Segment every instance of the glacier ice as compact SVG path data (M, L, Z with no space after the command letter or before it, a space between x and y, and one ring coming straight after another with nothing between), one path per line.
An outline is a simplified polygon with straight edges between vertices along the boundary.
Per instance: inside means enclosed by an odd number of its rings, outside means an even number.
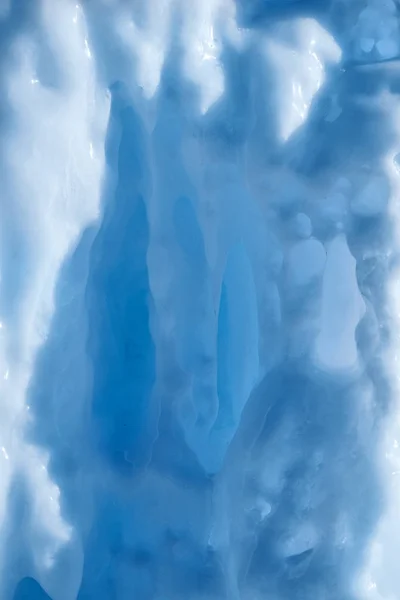
M400 61L399 0L0 0L1 87L0 350L0 600L396 600L399 596L400 486L398 341L400 336L399 243Z

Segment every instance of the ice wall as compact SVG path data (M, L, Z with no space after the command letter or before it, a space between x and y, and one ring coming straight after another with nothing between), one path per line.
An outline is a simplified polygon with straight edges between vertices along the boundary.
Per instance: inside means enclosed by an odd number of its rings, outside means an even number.
M391 0L87 0L5 0L0 3L1 86L0 351L0 600L179 600L394 600L400 596L400 581L396 560L400 545L397 358L399 333L398 219L400 134L399 5Z

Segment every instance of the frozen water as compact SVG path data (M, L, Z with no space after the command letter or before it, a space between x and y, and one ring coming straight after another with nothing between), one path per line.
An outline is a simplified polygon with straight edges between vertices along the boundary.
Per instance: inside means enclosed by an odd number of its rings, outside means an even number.
M356 261L350 252L344 235L342 233L327 244L327 256L326 265L323 275L321 317L315 342L314 359L317 365L326 372L335 371L339 373L354 370L358 361L358 353L355 333L358 325L364 315L365 306L357 284L356 273Z
M397 557L400 553L399 344L400 135L399 4L396 0L95 0L0 0L1 94L0 305L0 600L398 600L400 591Z

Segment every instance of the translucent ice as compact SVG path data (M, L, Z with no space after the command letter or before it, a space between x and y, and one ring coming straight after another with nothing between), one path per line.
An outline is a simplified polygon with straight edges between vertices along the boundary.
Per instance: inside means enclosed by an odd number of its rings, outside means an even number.
M0 311L0 600L392 600L400 597L397 558L400 552L399 347L400 134L398 1L383 0L0 0L1 88Z
M358 364L358 355L356 341L356 329L365 311L365 306L358 288L356 276L356 262L350 252L344 235L339 235L330 242L328 246L326 266L323 278L322 293L321 321L315 342L314 359L317 365L327 371L352 371Z

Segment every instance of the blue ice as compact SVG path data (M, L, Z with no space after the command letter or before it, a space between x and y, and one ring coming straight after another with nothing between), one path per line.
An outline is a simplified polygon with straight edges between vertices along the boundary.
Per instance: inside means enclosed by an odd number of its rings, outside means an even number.
M82 0L0 1L1 86L0 321L0 600L391 600L400 598L400 482L398 354L400 315L399 259L400 21L398 0Z

